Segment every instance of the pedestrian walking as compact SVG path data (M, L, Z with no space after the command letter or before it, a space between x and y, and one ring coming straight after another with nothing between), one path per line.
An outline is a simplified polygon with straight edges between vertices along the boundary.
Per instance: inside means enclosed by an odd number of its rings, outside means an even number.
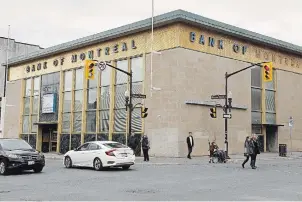
M194 139L192 135L192 132L189 132L189 137L188 135L187 139L188 153L187 158L191 159L191 155L194 145Z
M150 145L147 135L144 135L142 139L142 148L144 157L144 161L149 161L149 156L148 152L150 148Z
M258 168L255 166L257 155L260 154L260 151L258 139L256 134L253 134L252 136L252 140L254 147L253 162L250 163L252 163L251 165L253 169L254 169Z
M249 141L250 143L251 139L249 136L247 136L245 141L244 144L244 155L246 158L242 164L243 169L244 167L244 166L249 160L250 156L253 152L249 146Z
M210 141L209 143L209 147L210 157L209 163L211 163L212 162L213 164L213 157L214 151L219 149L216 143L215 142L214 140L210 145Z

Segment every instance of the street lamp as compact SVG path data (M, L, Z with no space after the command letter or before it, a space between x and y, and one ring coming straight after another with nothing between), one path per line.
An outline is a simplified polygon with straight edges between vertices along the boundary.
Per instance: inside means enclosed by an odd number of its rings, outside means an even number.
M125 92L125 99L126 105L125 103L126 108L126 112L129 105L130 93L130 92L131 91L127 90Z

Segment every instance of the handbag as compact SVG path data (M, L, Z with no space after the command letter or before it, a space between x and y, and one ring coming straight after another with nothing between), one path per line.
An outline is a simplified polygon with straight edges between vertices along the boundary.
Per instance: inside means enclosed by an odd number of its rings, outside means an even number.
M247 149L248 148L244 147L244 156L245 156L249 155L247 153Z

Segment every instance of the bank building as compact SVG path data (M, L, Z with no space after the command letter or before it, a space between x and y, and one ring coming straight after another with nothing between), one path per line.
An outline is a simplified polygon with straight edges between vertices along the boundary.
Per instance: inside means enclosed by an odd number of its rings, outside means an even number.
M302 97L301 89L302 83L302 47L219 22L182 10L178 10L154 17L154 25L153 42L151 35L151 18L34 52L26 56L14 57L8 61L8 82L6 88L6 103L15 107L6 107L4 121L4 137L20 137L27 141L34 147L43 152L56 152L63 153L85 142L95 140L113 140L126 144L129 124L129 110L126 111L125 100L125 93L129 88L129 76L108 66L102 71L95 70L95 78L87 80L84 69L85 61L89 59L104 61L113 66L128 72L132 70L133 74L132 81L133 93L146 95L146 98L133 98L133 104L142 103L133 109L131 123L136 138L140 139L142 134L148 135L151 147L150 154L156 156L183 157L187 155L186 139L188 132L192 132L195 142L195 147L192 154L197 156L208 155L208 141L216 140L219 147L223 148L225 137L223 111L224 100L212 100L211 95L224 94L226 72L231 73L249 66L253 63L268 61L273 63L273 79L269 82L263 82L261 65L248 69L230 77L228 81L228 89L232 94L232 117L228 121L228 132L229 154L243 153L243 146L246 136L255 133L259 136L262 151L277 152L279 144L291 145L290 136L289 117L293 117L294 123L292 130L292 149L297 151L302 149L302 123L301 103ZM148 116L141 119L141 106L148 108ZM217 105L216 118L210 117L210 108Z

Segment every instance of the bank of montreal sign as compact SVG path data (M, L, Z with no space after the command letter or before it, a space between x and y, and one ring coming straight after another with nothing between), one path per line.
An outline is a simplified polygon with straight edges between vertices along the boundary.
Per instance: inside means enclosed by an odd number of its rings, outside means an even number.
M42 97L42 113L54 113L56 110L56 94L44 94Z

